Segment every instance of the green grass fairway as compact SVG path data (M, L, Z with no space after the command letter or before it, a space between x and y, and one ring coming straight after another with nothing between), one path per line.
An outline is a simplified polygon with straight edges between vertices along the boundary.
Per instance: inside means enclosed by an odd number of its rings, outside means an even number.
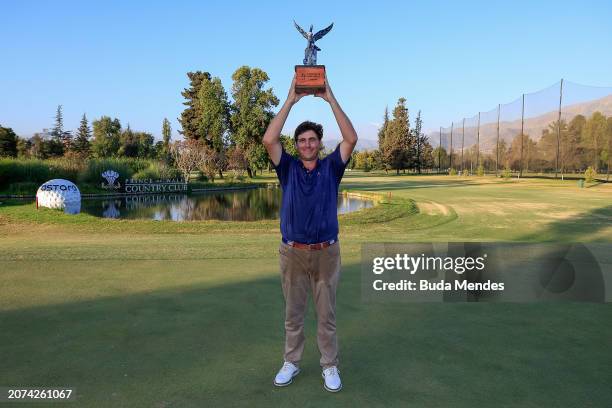
M36 210L33 204L2 203L0 210L0 386L69 386L77 389L79 403L20 403L13 406L120 407L217 407L224 406L471 407L612 407L612 304L565 303L501 304L488 303L406 304L362 303L360 290L360 249L363 242L521 241L612 242L612 184L597 184L580 189L574 181L528 179L504 181L490 177L404 176L347 172L342 187L347 190L378 195L380 202L376 207L340 217L343 270L338 293L338 331L343 389L339 394L324 392L318 360L314 308L310 304L306 326L307 343L301 373L290 387L276 388L271 382L283 359L283 303L278 269L279 221L243 222L170 222L102 220L83 214L72 216L49 210Z

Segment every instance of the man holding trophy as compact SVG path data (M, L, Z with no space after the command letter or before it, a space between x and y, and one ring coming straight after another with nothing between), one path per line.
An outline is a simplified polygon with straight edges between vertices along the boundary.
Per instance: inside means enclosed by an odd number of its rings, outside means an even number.
M339 185L357 140L357 135L349 119L338 103L327 81L324 66L316 65L316 51L320 49L313 43L331 30L333 24L313 35L311 26L309 34L295 24L298 29L308 41L304 63L309 65L298 66L286 100L279 112L269 125L262 140L274 165L283 192L280 218L282 240L279 250L282 289L285 301L285 336L284 363L273 381L276 386L285 386L291 384L292 380L300 371L299 365L304 348L305 337L303 328L309 289L312 293L317 316L317 343L321 354L320 363L323 370L324 388L331 392L338 392L342 387L339 372L338 346L336 334L336 290L340 275L341 262L338 238L337 199ZM280 134L292 107L304 96L310 94L323 99L329 104L340 129L343 140L334 151L323 159L319 159L323 129L321 125L307 121L299 124L293 136L300 159L291 156L285 152L280 141Z

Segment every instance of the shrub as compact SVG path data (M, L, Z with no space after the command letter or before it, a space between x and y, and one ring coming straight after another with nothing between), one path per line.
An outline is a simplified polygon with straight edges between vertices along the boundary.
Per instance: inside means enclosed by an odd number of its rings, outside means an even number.
M462 173L462 176L467 177L469 176L469 171L466 169L464 169Z
M152 161L146 168L139 171L132 176L132 178L141 180L144 179L170 179L183 177L177 169L173 168L162 162Z
M586 183L590 183L594 182L596 174L596 172L592 166L590 166L585 170L584 174L585 180Z
M5 194L18 195L34 195L42 183L28 182L18 182L16 183L10 183L8 187L4 192Z
M160 179L159 173L156 169L152 167L148 167L148 168L142 170L132 175L132 178L137 180Z
M46 162L49 166L52 175L57 174L56 178L62 178L70 180L74 182L78 179L79 174L84 170L85 166L85 162L76 157L72 156L73 157L64 157L46 160Z
M209 182L209 178L203 172L199 171L197 171L196 174L195 181L202 182Z
M479 165L477 169L477 176L484 176L485 173L483 165Z
M113 170L119 173L119 179L123 185L124 178L131 178L135 172L132 166L129 165L128 160L124 159L119 159L109 158L107 159L92 159L87 162L87 165L84 171L80 176L80 182L92 184L96 185L100 185L103 181L101 174L107 170Z
M26 190L30 190L31 186L25 184L31 183L38 186L51 179L59 178L68 180L78 184L89 184L93 186L99 186L103 181L101 174L107 170L113 170L119 172L120 180L137 176L142 179L156 179L177 178L181 176L177 170L161 162L131 158L113 158L85 160L77 155L68 155L64 157L45 160L37 159L30 159L0 158L0 189L11 191L15 193ZM24 184L20 186L12 186L15 184Z
M505 179L509 179L511 176L511 171L509 167L507 167L503 170L502 177Z
M242 172L231 171L227 173L226 174L224 180L227 183L241 183L245 181L245 177L242 173Z
M14 183L34 183L39 185L51 179L58 178L66 179L75 182L79 171L79 166L72 162L61 159L48 160L4 158L0 160L0 188L5 188Z
M457 175L457 171L453 168L451 168L449 172L450 177L451 176L453 176Z

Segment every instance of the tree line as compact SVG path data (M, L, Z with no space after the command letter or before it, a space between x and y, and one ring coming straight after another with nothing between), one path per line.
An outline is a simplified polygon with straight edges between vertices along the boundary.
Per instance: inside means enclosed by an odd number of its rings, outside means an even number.
M459 146L454 146L451 156L450 149L442 148L440 153L440 168L445 169L472 169L481 168L491 170L504 168L510 170L529 172L553 173L556 169L562 173L581 173L591 166L595 172L609 171L612 166L612 116L607 117L600 112L594 112L590 117L575 115L569 122L563 119L549 123L547 127L542 130L540 138L536 140L527 133L518 133L508 142L502 139L495 143L492 150L487 152L478 152L478 146L474 144L464 148L462 153Z
M422 123L421 110L417 114L414 127L410 127L409 111L406 105L406 98L399 98L390 118L387 107L384 113L383 122L378 132L378 149L353 152L353 168L362 169L367 171L374 170L395 170L397 175L401 171L410 171L420 173L425 169L433 169L435 164L434 160L437 150L432 147L422 130Z
M547 129L543 130L540 139L536 142L526 134L523 139L523 168L529 171L554 171L557 164L557 137L559 137L559 161L558 165L561 172L580 172L591 166L596 172L600 172L604 169L609 173L612 162L612 116L607 117L600 112L595 112L588 118L583 115L576 115L568 122L564 120L556 121L549 124ZM515 137L506 155L500 148L500 155L505 158L507 166L518 166L516 157L520 146L520 138Z
M11 128L0 126L0 156L43 159L71 156L81 159L93 158L127 157L152 158L167 158L169 154L169 149L171 134L170 122L165 118L162 123L162 134L163 140L156 143L152 134L147 132L132 130L129 124L124 129L119 119L104 116L92 122L93 132L85 113L81 117L79 128L75 132L66 130L63 117L63 106L59 105L56 111L54 126L48 131L36 133L30 138L24 138L17 136Z
M218 77L202 71L188 72L189 86L182 91L185 108L178 119L183 140L171 142L172 129L168 120L164 119L162 125L162 140L155 143L153 135L147 132L132 130L129 124L124 128L118 118L103 116L92 122L92 130L84 113L77 131L72 132L65 129L61 104L57 109L54 126L48 134L36 134L29 139L17 137L10 128L0 128L0 155L19 157L32 157L42 159L71 155L83 158L134 157L159 159L178 168L187 177L193 170L199 170L209 178L222 177L225 170L233 170L253 177L257 172L269 167L269 160L261 141L267 127L274 116L273 108L279 105L279 100L266 85L269 80L267 73L260 69L242 66L233 73L231 90L229 96ZM378 133L379 148L373 151L353 152L353 166L357 168L420 172L434 167L437 151L433 148L422 131L422 120L420 110L411 129L406 98L399 98L390 118L389 113L385 108L384 121ZM288 152L297 155L291 136L282 135L282 142Z
M133 130L129 125L124 128L118 118L104 116L92 122L93 131L84 113L77 131L66 131L61 104L57 109L54 124L50 131L36 134L29 139L18 137L11 128L0 127L0 156L46 159L67 156L77 156L84 159L91 157L98 158L121 157L156 158L173 165L180 163L191 163L187 167L204 169L211 178L217 174L222 177L225 170L234 169L247 172L250 177L268 166L268 156L261 142L261 138L274 115L273 109L280 102L271 89L264 89L270 78L262 69L242 66L232 74L231 101L218 76L214 77L208 72L197 71L187 73L190 85L181 92L185 107L179 119L183 140L171 142L172 129L166 117L162 124L162 140L156 143L151 133Z

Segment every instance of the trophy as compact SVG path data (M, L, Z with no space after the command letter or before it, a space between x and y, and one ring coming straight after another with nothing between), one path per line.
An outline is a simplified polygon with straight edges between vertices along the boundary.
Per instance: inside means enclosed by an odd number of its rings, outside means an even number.
M326 86L325 65L317 65L317 52L322 50L315 45L316 41L320 39L332 29L333 23L326 28L313 35L313 27L311 24L309 32L305 32L294 20L294 24L296 28L308 41L303 62L304 65L295 65L296 79L295 92L300 93L314 94L325 91Z

